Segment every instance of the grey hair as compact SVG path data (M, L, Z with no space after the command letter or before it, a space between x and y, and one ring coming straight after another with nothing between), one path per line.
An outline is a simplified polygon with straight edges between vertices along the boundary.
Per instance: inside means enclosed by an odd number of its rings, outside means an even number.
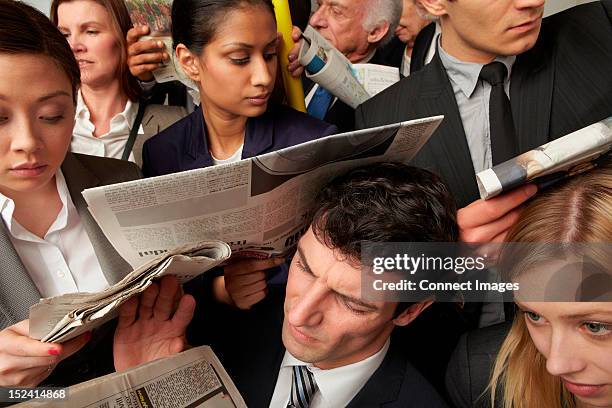
M380 23L389 22L389 29L388 31L378 44L379 47L389 42L393 36L396 28L398 26L401 16L403 8L403 4L402 0L369 0L369 5L366 17L363 22L363 29L369 32L375 29Z
M422 4L420 0L412 0L415 5L417 14L422 18L425 19L433 21L438 21L440 17L428 13L424 6Z

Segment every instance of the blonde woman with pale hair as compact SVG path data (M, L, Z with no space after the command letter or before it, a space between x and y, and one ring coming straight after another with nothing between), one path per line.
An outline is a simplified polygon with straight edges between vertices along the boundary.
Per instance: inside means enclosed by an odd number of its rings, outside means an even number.
M521 289L514 294L518 312L513 321L477 330L462 337L450 361L446 378L447 390L455 407L534 408L571 408L612 407L612 282L610 268L612 262L612 166L608 165L572 178L546 191L542 191L527 205L506 239L500 260L503 281L519 282ZM590 263L575 263L576 256L585 254L584 249L589 250ZM600 277L596 285L589 285L589 277ZM559 249L569 262L561 263ZM576 264L581 267L572 269L568 267Z
M519 310L494 362L490 387L492 405L507 408L556 407L612 407L612 303L609 296L610 280L603 281L604 288L598 287L600 298L584 298L590 292L584 288L585 280L576 279L575 283L583 286L575 292L582 295L583 302L552 302L516 301ZM591 266L595 266L609 278L612 251L612 167L606 166L569 180L562 186L541 194L529 204L507 238L507 242L536 243L590 243ZM539 279L554 269L552 265L560 259L546 259L548 254L531 249L532 254L515 263L507 278L527 284L537 272ZM567 288L576 277L566 275L563 283ZM565 292L560 300L570 300Z

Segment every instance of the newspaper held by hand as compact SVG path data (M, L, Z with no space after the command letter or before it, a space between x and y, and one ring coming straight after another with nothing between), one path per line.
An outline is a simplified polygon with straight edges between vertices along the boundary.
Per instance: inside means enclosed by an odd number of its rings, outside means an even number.
M114 373L72 386L67 390L68 399L62 402L32 400L15 406L22 408L34 407L39 408L55 407L59 405L74 408L124 408L128 407L167 408L244 408L246 404L232 381L210 347L200 346L166 358L153 361L120 373Z
M230 258L231 250L226 243L219 241L206 241L181 247L161 254L134 270L117 283L98 293L74 293L43 299L37 304L30 307L30 321L29 334L32 338L47 342L61 343L100 326L115 317L119 306L133 296L137 295L150 286L153 281L167 275L175 275L182 284Z
M481 198L486 200L519 186L531 182L550 184L557 180L587 171L597 165L598 158L604 155L609 155L612 148L612 116L604 120L581 129L562 137L477 174L476 176Z
M396 161L409 162L427 141L443 118L439 116L329 136L237 162L84 190L83 195L93 216L109 241L123 258L133 266L146 261L160 251L208 239L216 239L229 243L234 255L263 258L286 255L292 250L309 223L309 212L316 194L328 180L355 167L376 162Z
M348 105L355 108L385 88L399 81L400 77L398 68L371 64L353 64L310 25L304 31L298 56L301 65L305 66L306 76L321 86Z

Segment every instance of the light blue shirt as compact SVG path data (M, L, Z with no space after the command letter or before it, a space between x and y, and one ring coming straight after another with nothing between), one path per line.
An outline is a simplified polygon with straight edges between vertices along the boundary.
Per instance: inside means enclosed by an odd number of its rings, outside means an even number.
M445 68L453 89L466 136L475 173L492 167L489 115L489 101L491 90L491 84L478 78L484 64L465 62L461 61L450 55L443 49L440 43L440 37L438 37L438 48L441 61ZM496 57L495 61L501 62L506 66L508 73L504 83L505 92L509 96L511 70L517 56Z

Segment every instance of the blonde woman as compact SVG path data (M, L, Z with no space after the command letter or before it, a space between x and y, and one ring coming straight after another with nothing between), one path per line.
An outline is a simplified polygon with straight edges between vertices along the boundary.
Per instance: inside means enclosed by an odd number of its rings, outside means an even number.
M81 70L81 86L78 96L71 150L77 153L130 160L142 167L142 148L144 141L171 125L187 114L186 110L181 107L157 105L146 105L144 100L140 98L141 90L136 78L130 74L127 64L127 54L126 33L132 26L128 12L123 0L53 0L51 7L51 18L68 41Z
M610 301L609 282L602 281L599 301L583 296L593 292L585 289L584 282L566 272L560 290L573 289L572 282L583 285L580 292L585 302L547 302L517 301L518 313L494 363L491 384L491 401L499 400L503 408L542 407L612 407L612 305ZM562 186L541 195L526 208L507 240L511 242L548 243L591 243L591 264L609 277L612 252L612 167L608 166L571 179ZM530 275L536 273L541 277L555 268L541 268L560 259L543 259L548 256L539 250L538 253L524 258L510 272L509 278L514 281L531 282ZM566 294L559 300L570 300Z
M564 184L540 193L524 210L505 241L512 243L529 243L529 247L506 243L501 258L504 279L520 283L521 289L515 297L518 312L512 322L477 330L464 336L459 343L448 368L446 382L451 399L456 407L545 408L573 408L612 407L612 283L610 267L612 261L612 166L608 165L568 180ZM568 268L572 263L560 263L561 256L550 249L563 249L563 256L570 260L588 249L591 261L588 268ZM587 277L595 272L602 278L589 288Z

